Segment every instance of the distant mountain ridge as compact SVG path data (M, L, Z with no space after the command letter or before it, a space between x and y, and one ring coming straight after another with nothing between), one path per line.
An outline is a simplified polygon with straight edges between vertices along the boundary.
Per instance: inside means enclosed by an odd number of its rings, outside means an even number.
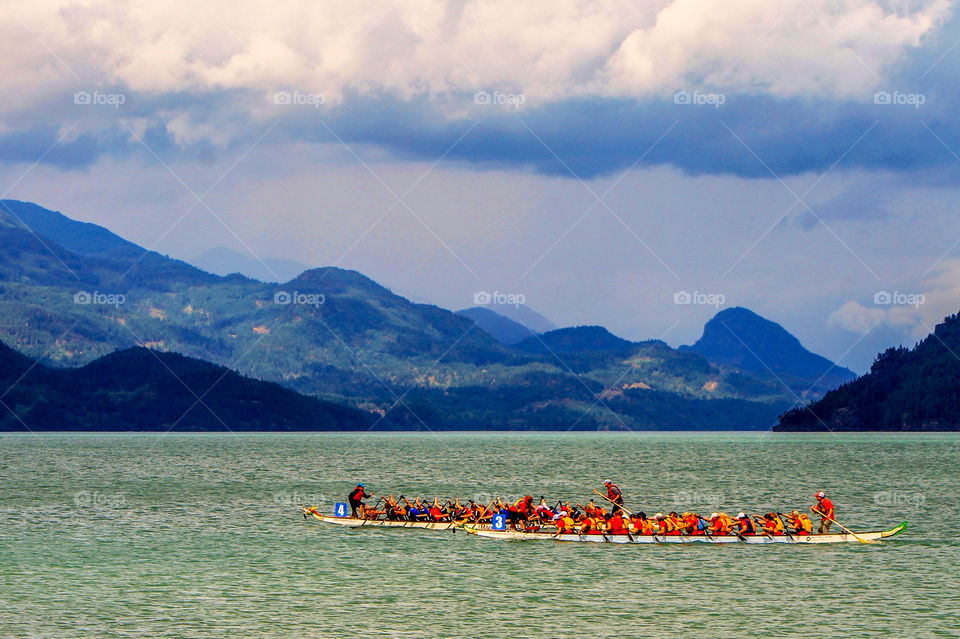
M798 339L777 323L766 319L747 309L740 307L733 307L719 312L706 324L701 338L691 346L680 346L681 350L688 350L701 354L711 362L760 373L770 371L776 375L809 380L820 393L856 378L855 373L805 349Z
M527 327L484 307L472 307L456 311L456 314L472 320L480 329L485 331L502 344L512 346L536 334Z
M0 382L5 390L3 401L7 409L0 416L0 431L87 430L202 430L206 431L253 430L365 430L375 423L378 416L352 408L304 396L273 383L249 379L222 367L173 353L156 353L144 348L133 348L115 352L77 369L54 369L35 362L0 342Z
M781 416L774 430L781 431L913 431L960 430L960 361L955 354L960 353L960 315L952 315L936 326L934 332L911 349L902 347L890 348L878 356L867 374L834 390L807 406L793 409Z
M191 262L196 266L208 272L223 276L238 273L255 280L266 282L281 282L288 281L310 268L303 264L294 260L267 256L256 256L241 253L225 247L218 247L206 251Z

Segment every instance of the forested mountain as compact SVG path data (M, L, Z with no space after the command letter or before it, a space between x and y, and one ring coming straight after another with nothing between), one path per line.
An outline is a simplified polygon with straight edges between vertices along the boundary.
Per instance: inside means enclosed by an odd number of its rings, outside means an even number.
M4 389L0 419L0 431L81 430L197 430L208 431L271 430L366 430L377 421L378 416L352 408L301 395L277 384L249 379L222 367L172 353L156 353L144 348L133 348L116 352L78 368L54 369L35 362L0 343L0 384Z
M855 381L844 384L810 405L792 410L783 415L775 429L781 431L897 431L960 430L960 316L952 315L936 326L934 332L911 349L901 347L891 348L878 355L869 372Z
M705 325L702 337L691 346L683 346L680 350L689 350L701 354L712 363L758 373L770 373L781 378L801 396L819 396L828 390L857 377L855 373L807 350L798 339L777 323L766 319L747 309L740 307L732 307L719 312Z

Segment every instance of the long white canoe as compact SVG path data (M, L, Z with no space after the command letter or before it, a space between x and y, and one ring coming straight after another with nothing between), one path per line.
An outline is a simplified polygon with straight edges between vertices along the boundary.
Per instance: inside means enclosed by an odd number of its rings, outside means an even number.
M463 527L457 522L404 521L398 520L364 519L349 517L338 517L330 515L325 515L319 512L314 508L301 508L305 518L312 517L322 522L353 528L387 527L398 528L411 528L433 530L453 530ZM470 524L477 530L490 529L490 524Z
M468 533L486 538L515 541L546 540L565 542L582 542L634 544L691 543L745 543L749 544L794 543L812 544L875 541L895 536L908 528L905 520L891 530L867 532L852 534L822 534L769 536L762 534L751 536L723 535L683 535L679 536L665 535L636 535L564 534L558 535L547 532L530 532L498 531L478 528L468 524L464 528Z

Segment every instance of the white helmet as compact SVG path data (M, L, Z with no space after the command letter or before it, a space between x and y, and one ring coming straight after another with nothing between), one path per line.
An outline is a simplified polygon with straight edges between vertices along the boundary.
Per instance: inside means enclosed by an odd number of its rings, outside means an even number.
M719 516L718 513L714 512L713 514L712 512L708 518L709 519L711 520L716 518Z
M747 518L746 514L744 512L740 512L736 517L738 519L743 519Z

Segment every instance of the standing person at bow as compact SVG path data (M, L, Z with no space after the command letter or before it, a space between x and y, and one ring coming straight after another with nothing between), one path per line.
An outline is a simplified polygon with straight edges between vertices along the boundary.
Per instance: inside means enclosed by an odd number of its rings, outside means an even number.
M367 494L364 489L364 485L361 481L348 496L348 501L351 508L352 517L358 518L358 508L359 510L359 518L363 518L365 505L362 500L374 496L374 493Z
M604 481L604 486L607 491L607 498L613 505L612 512L615 513L619 512L624 506L624 501L622 491L609 479Z
M817 504L811 506L811 511L817 514L821 517L818 529L819 534L827 534L835 518L834 506L831 500L826 497L824 491L818 491L815 496L817 500Z

